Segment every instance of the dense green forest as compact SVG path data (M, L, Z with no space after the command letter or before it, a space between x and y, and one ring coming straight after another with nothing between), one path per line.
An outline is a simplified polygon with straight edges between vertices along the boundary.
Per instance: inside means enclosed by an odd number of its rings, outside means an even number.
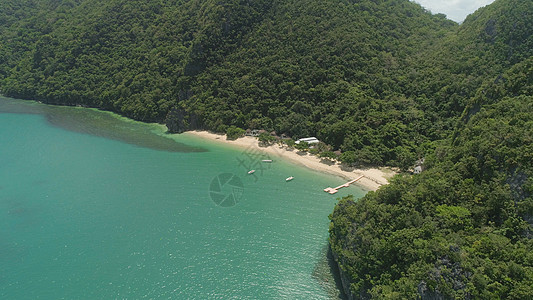
M533 298L533 176L532 155L533 119L533 1L498 0L470 15L461 26L408 0L222 0L148 0L3 0L0 6L0 94L54 104L90 106L113 111L138 120L165 123L171 132L202 129L239 135L243 129L264 129L297 138L314 135L343 154L340 159L349 164L394 166L406 171L424 157L424 172L417 176L399 175L389 185L356 201L342 198L331 217L330 242L345 280L346 293L356 298L424 298L523 299Z
M310 0L270 1L134 1L113 0L59 1L43 0L25 1L5 0L1 8L0 88L4 95L56 104L85 105L115 111L138 120L165 122L173 132L200 128L224 133L228 126L273 131L296 138L315 135L336 149L357 152L356 163L410 167L426 142L445 136L463 107L455 107L443 117L431 104L434 96L456 74L441 74L439 70L445 62L431 62L437 66L422 67L431 48L440 49L436 42L458 30L458 25L441 15L431 15L418 5L405 0L370 1ZM426 76L425 69L434 69L430 75L438 75L442 83L414 84Z
M529 58L504 74L502 80L488 89L485 93L498 96L494 99L482 97L470 105L453 135L437 143L436 150L426 157L425 164L426 170L417 176L398 176L388 185L356 202L349 197L340 201L331 217L330 240L333 251L338 254L340 266L351 280L351 292L364 298L413 299L420 295L430 298L439 295L445 298L472 299L529 299L533 298L533 159L533 59Z
M268 1L98 1L5 0L1 7L0 88L4 95L56 104L83 105L115 111L137 120L165 122L172 132L201 128L224 133L229 126L272 131L295 138L314 135L336 149L355 152L351 160L359 164L389 165L407 169L426 151L428 142L444 138L449 134L468 101L483 83L493 80L505 69L531 54L531 44L523 39L530 29L527 1L511 1L512 11L501 14L501 1L472 16L461 26L440 15L432 15L416 4L405 0L370 1L312 0ZM498 16L498 24L491 21L493 15Z

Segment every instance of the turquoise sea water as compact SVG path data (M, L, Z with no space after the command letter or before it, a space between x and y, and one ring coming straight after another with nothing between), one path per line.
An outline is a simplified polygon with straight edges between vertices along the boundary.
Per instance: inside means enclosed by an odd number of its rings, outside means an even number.
M337 185L344 182L341 178L320 174L275 158L273 163L260 169L257 154L215 144L190 136L165 137L159 126L130 121L102 112L80 108L51 107L29 102L0 98L0 299L102 299L125 298L218 299L335 299L339 295L325 259L330 214L337 198L323 192L324 187ZM219 206L213 195L231 196L239 202L225 207ZM351 186L338 194L362 196L364 191ZM255 175L247 175L245 164L257 163ZM224 185L225 174L234 180ZM296 179L285 183L285 178L292 175Z

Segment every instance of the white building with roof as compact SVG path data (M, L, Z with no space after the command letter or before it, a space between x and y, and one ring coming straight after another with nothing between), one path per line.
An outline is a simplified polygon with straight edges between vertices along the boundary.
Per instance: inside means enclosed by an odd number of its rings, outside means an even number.
M319 140L315 137L306 137L308 138L303 138L299 139L294 143L299 144L301 142L306 142L311 145L311 144L315 144L319 143Z

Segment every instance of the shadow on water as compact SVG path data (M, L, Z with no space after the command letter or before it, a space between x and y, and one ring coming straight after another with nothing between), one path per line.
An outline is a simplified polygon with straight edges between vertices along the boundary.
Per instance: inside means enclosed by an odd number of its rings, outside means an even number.
M323 247L321 251L320 260L316 265L313 272L313 276L319 283L326 292L327 292L331 299L335 299L344 300L348 298L343 291L342 284L339 271L328 244Z
M88 134L115 140L141 147L162 151L173 152L205 152L205 149L190 146L176 141L171 138L164 135L164 131L160 125L138 122L125 118L119 116L114 113L85 108L47 105L38 103L33 101L21 100L0 97L0 113L7 113L30 114L44 115L45 119L52 125L60 128L79 133Z

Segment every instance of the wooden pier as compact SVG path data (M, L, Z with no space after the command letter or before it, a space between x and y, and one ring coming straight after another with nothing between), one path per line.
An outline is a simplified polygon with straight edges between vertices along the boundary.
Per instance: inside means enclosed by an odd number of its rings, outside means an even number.
M359 177L344 184L334 188L329 187L323 190L326 192L330 194L334 194L338 192L338 190L344 187L348 187L352 184L356 182L365 176L363 175L359 176Z

